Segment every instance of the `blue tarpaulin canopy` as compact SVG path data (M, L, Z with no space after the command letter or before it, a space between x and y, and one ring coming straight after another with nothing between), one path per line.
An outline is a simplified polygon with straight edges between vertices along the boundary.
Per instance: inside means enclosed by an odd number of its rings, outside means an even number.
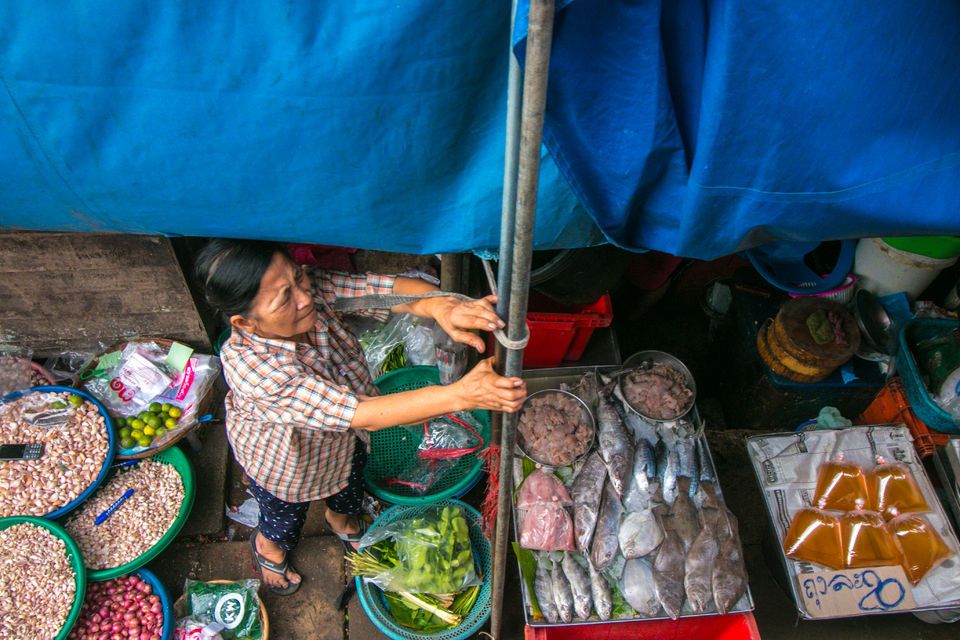
M422 253L489 249L498 244L505 121L509 2L487 2L239 3L212 0L193 7L141 1L121 3L94 1L67 8L56 2L5 3L0 10L0 224L8 228L257 237ZM760 0L574 1L558 11L550 79L536 241L538 247L589 245L605 236L616 244L707 259L767 241L960 232L960 4L952 0L853 0L841 3ZM526 7L521 1L514 43L522 58Z

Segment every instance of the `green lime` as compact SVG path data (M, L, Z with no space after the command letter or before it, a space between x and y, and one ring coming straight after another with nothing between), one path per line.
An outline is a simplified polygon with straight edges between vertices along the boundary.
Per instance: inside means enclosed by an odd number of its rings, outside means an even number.
M151 427L155 428L161 425L161 420L158 416L152 415L146 419L145 423Z
M154 402L149 405L148 410L151 412L156 413L161 411L161 407L160 403L158 403Z
M145 411L143 411L138 414L137 418L141 420L145 420L149 415L149 412Z
M170 412L170 417L176 419L181 417L182 415L182 411L180 408L176 407L171 407Z
M143 436L137 440L137 444L141 447L147 447L152 443L152 438L147 436Z
M155 433L155 437L160 437L166 434L168 430L166 430L168 429L162 426L157 428Z
M177 421L173 418L167 418L164 422L164 426L168 429L171 429L177 426Z
M74 407L78 407L83 404L84 400L81 396L74 394L69 396L68 401L70 405Z
M172 407L173 406L168 403L164 403L161 408L162 411L168 414Z
M144 427L143 431L144 435L148 436L152 436L156 434L156 430L152 425L148 425Z
M129 425L134 429L142 430L146 423L142 419L138 418L133 420Z
M128 437L121 439L120 443L121 449L130 449L135 447L137 443L133 438Z
M136 440L144 436L144 432L140 429L135 429L131 431L130 437Z
M121 438L122 439L126 438L130 438L132 431L129 427L124 427L119 430L119 434Z

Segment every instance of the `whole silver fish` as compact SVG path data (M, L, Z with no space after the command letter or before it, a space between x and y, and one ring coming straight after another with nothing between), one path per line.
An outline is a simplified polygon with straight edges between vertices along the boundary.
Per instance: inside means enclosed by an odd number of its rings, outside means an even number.
M534 583L535 593L541 612L548 623L555 623L558 621L558 612L556 607L552 577L542 562L538 562Z
M654 580L657 596L667 615L674 619L678 618L686 597L684 584L685 572L685 555L682 543L674 531L667 529L664 535L664 539L657 553L653 567Z
M585 374L576 385L570 391L578 396L589 408L591 412L595 413L596 411L599 398L599 383L596 373L591 371Z
M607 472L606 466L598 453L593 452L586 459L571 488L571 497L573 501L575 539L578 549L585 554L589 553L590 547L599 514L599 505Z
M592 609L591 584L588 572L574 558L571 553L565 553L562 562L562 568L572 590L574 611L577 618L581 620L589 619Z
M666 504L672 504L676 497L677 493L677 482L679 466L679 462L676 450L669 447L661 440L658 444L656 449L657 463L657 471L662 497Z
M646 556L655 550L663 540L663 531L652 510L648 508L640 511L627 513L621 522L618 535L621 552L627 560Z
M713 601L713 571L719 547L715 532L708 527L704 527L700 532L688 552L685 563L684 587L693 613L703 613L709 609Z
M652 567L646 559L633 559L626 562L621 580L621 589L624 597L633 609L642 617L653 617L657 615L660 609L660 602L656 592Z
M669 511L670 527L676 532L682 543L685 551L689 550L700 532L701 528L697 510L687 491L689 479L681 476L678 480L678 493Z
M605 577L598 571L588 559L588 566L590 578L590 584L594 609L600 619L605 621L611 618L613 605L611 589L609 584Z
M625 429L624 424L614 404L608 396L601 394L599 400L597 413L598 431L598 449L606 465L613 488L620 497L624 496L630 479L634 456L634 448L632 439Z
M726 517L730 530L720 544L717 557L715 561L712 576L713 596L718 612L725 615L734 608L746 591L748 583L738 531L738 527L734 516L728 513Z
M713 481L701 481L701 492L703 496L702 505L703 509L720 509L723 505L721 498L718 496L716 486Z
M700 474L700 478L701 482L716 482L716 473L711 460L705 441L705 437L697 438L697 454L699 462Z
M688 495L691 497L695 496L699 488L700 480L700 469L698 455L696 445L696 441L692 438L685 438L678 441L675 445L678 461L678 475L688 479Z
M639 511L645 508L649 507L657 480L656 457L653 448L645 438L640 438L635 448L634 461L630 480L623 502L625 508L629 511Z
M623 510L622 506L618 497L612 486L611 482L607 481L604 486L603 496L597 524L592 541L591 558L593 565L600 570L605 569L613 560L619 550L619 541L618 537L620 520Z
M554 560L553 568L551 573L552 577L554 596L558 615L561 621L565 623L571 622L573 618L574 601L571 586L560 566Z

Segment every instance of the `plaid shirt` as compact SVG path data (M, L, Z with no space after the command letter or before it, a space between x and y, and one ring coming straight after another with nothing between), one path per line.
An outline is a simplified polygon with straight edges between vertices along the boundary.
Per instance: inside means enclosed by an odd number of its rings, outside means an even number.
M221 358L229 392L225 398L227 434L237 460L251 478L278 498L290 502L305 502L333 495L347 486L353 452L358 438L366 445L370 438L366 432L350 430L350 425L359 401L357 394L372 396L377 392L358 341L332 306L336 298L391 293L395 278L370 274L355 276L330 272L310 271L318 317L307 344L278 339L268 339L235 329L222 347ZM384 319L389 311L370 312Z

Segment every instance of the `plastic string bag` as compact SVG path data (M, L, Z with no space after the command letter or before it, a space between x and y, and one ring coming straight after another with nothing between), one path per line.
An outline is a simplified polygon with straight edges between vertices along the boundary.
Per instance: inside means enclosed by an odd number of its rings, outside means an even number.
M883 517L877 512L864 509L862 504L861 508L839 515L841 541L843 545L843 554L844 568L861 568L881 566L889 566L899 564L900 556L893 538L885 525Z
M950 549L926 518L920 515L908 513L897 515L886 525L895 540L901 555L901 563L907 576L915 587L928 572L935 568L954 555L954 551Z
M797 511L793 518L789 529L784 539L783 548L786 556L794 560L812 562L836 570L843 569L844 563L839 520L836 516L820 508L804 507Z
M878 463L869 473L869 488L871 493L872 507L888 519L899 513L919 513L931 511L908 466L900 462L887 463L883 458L879 456Z
M462 412L454 414L448 414L424 423L417 428L418 434L422 428L422 438L413 461L394 477L382 481L382 486L404 486L421 495L428 493L434 486L443 481L449 472L459 465L462 458L481 450L485 443L479 432L480 426L469 413Z

